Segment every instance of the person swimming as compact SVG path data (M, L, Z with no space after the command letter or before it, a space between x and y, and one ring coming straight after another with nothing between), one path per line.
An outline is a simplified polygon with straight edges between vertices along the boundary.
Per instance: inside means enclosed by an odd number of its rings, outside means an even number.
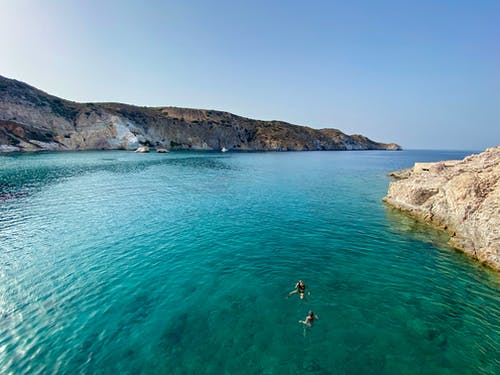
M316 315L315 315L313 311L309 311L309 313L304 320L299 320L299 324L300 323L307 325L305 326L312 327L314 320L318 320L320 318Z
M289 296L297 293L300 295L300 299L304 299L306 287L306 286L301 279L296 283L295 287L296 288L287 295Z

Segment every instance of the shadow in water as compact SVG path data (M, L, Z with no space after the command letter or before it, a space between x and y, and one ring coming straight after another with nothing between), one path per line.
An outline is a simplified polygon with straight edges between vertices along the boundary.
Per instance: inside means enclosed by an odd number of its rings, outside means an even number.
M175 319L171 322L169 327L162 333L160 340L159 345L162 349L166 351L170 351L174 347L180 344L182 340L185 330L187 326L188 314L186 313L181 313L175 317Z

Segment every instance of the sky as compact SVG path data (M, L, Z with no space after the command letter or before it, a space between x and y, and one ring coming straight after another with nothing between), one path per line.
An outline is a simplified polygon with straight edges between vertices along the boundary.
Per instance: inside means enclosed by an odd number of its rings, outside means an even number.
M445 149L478 150L500 144L500 0L365 1L225 0L133 1L97 0L0 0L0 75L26 82L51 94L67 99L84 102L109 101L149 106L174 106L223 110L247 117L265 120L280 120L316 128L334 127L350 134L362 134L376 141L395 142L407 149Z

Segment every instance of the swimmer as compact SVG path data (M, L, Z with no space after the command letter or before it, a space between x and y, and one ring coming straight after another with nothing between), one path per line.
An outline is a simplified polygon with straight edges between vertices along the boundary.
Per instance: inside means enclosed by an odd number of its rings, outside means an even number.
M295 288L296 289L292 291L287 295L289 296L297 293L300 295L300 299L304 299L306 287L306 286L301 279L296 283ZM308 292L308 295L310 295L310 292Z
M314 320L318 320L319 318L318 316L313 313L313 311L309 311L309 313L306 317L305 320L299 320L299 324L300 323L307 325L305 326L312 327Z

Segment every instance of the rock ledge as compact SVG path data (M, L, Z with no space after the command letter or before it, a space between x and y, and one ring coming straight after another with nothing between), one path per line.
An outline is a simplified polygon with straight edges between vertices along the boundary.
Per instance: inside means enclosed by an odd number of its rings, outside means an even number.
M500 146L489 148L483 153L469 156L462 160L444 161L433 163L415 163L414 168L393 172L388 175L397 179L390 183L387 195L383 199L387 204L406 212L420 220L429 222L451 233L450 244L451 245L500 272Z

